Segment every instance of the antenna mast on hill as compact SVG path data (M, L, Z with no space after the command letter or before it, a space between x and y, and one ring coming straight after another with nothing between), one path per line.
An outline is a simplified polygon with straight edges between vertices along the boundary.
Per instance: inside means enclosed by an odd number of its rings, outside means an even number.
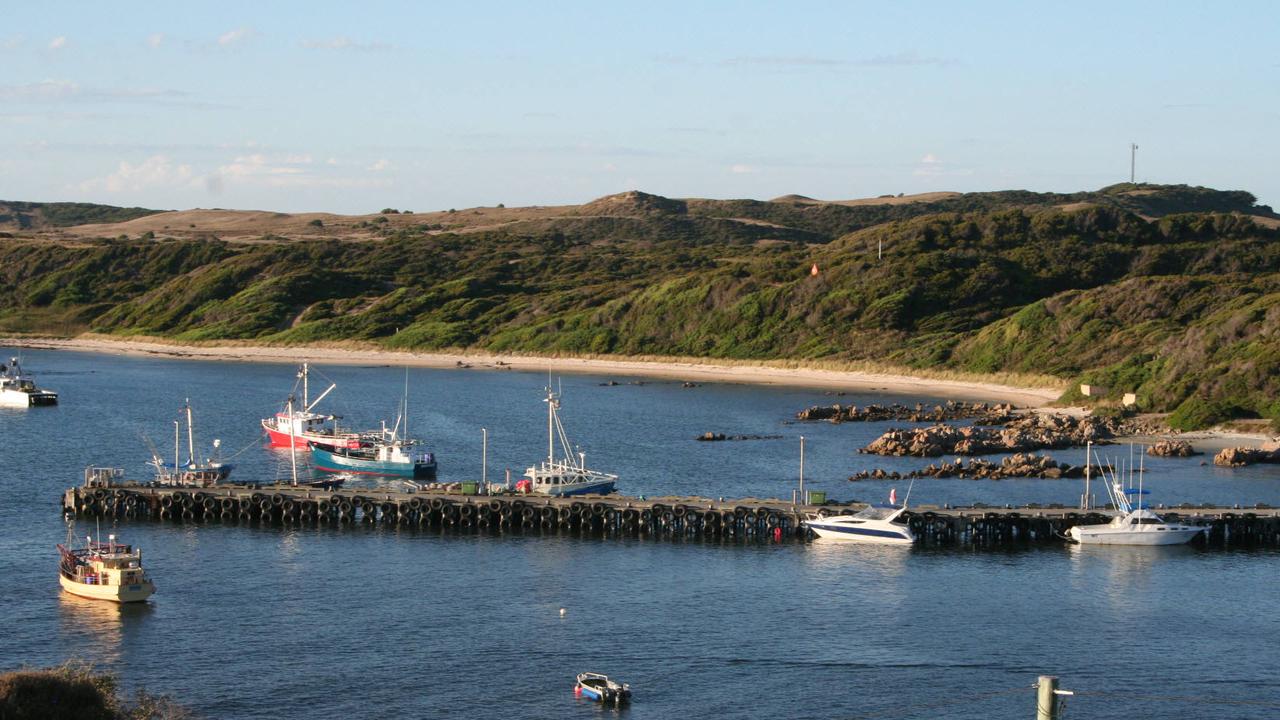
M1138 145L1134 143L1131 143L1131 175L1130 182L1132 185L1135 181L1136 155L1136 150L1138 149Z

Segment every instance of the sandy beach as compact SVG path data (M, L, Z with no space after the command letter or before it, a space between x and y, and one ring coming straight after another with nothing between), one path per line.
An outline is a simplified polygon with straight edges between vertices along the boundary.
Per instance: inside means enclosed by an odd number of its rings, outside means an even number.
M553 358L475 354L447 354L307 347L281 347L250 345L182 345L148 341L132 341L95 336L69 339L0 338L0 345L18 347L223 361L296 363L303 360L323 364L379 364L437 368L454 368L465 366L479 370L510 370L660 378L699 383L718 382L821 388L825 390L862 391L872 390L907 395L913 394L974 401L1007 402L1020 407L1041 407L1057 399L1065 388L1019 387L990 383L937 379L888 374L704 362Z

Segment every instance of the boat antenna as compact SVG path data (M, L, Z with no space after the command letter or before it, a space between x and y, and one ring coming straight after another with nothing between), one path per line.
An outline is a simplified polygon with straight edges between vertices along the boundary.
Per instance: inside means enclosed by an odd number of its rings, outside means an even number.
M294 428L291 424L290 431L290 452L292 485L297 486L296 441L296 436L294 432ZM289 415L292 419L293 413L293 397L291 394L288 400L288 411Z
M409 369L407 365L405 368L403 401L404 427L403 439L407 440L409 437L409 412L408 408L409 390Z
M186 398L185 409L188 428L189 451L188 460L188 465L193 467L196 463L196 457L194 453L194 434L192 418L192 411L189 398Z
M903 502L903 509L907 509L909 499L914 482L914 478L912 478L909 484L908 490L905 496Z

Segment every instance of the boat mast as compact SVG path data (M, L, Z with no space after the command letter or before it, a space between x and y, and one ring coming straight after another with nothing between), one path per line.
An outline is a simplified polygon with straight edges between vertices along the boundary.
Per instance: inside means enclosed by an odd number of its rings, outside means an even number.
M175 430L175 441L174 464L174 470L175 474L178 472L180 447L179 435L180 427L180 422L175 420L174 422Z
M189 455L189 465L193 467L196 463L196 457L194 454L194 439L191 407L188 398L185 405L186 412L186 417L188 425Z
M297 486L296 448L296 435L292 432L293 428L291 428L290 437L290 448L291 470L292 485ZM288 413L291 418L293 414L293 398L291 394L288 400Z
M309 372L308 363L304 362L302 368L301 372L303 384L303 398L302 405L305 409L309 404L308 399L308 376ZM292 417L292 412L290 414Z
M1081 500L1081 509L1086 511L1090 509L1089 495L1090 491L1091 471L1090 467L1091 441L1087 441L1086 446L1085 488L1084 494Z
M553 431L556 396L549 386L547 390L548 395L546 401L548 404L548 465L554 464L554 444Z

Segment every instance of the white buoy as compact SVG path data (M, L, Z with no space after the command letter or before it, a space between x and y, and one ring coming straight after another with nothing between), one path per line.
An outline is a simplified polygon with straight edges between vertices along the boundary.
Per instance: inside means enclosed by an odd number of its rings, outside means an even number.
M563 617L566 615L566 609L564 608L560 608L559 613L560 616Z

